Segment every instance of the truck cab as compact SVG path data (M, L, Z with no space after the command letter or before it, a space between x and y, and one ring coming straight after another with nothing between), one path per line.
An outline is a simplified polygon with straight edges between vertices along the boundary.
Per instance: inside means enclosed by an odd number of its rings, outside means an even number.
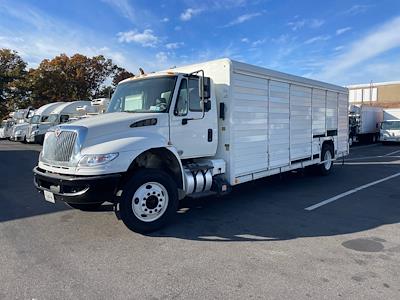
M121 82L113 95L106 114L76 121L71 124L61 124L49 130L45 136L38 166L34 169L36 187L52 200L61 200L76 208L83 209L90 209L106 201L112 201L116 198L134 199L134 209L132 214L132 202L118 200L123 220L131 228L141 231L147 231L160 226L177 208L178 200L190 192L205 192L211 189L213 174L223 169L220 165L213 173L214 166L209 163L195 162L196 158L213 157L216 152L218 140L216 103L211 91L209 79L197 73L189 74L166 72L135 77ZM216 160L215 165L222 164Z
M34 130L30 133L29 142L33 141L33 142L41 144L43 143L44 137L49 128L61 124L66 123L76 116L81 115L77 110L78 107L81 107L86 105L90 105L90 101L74 101L72 102L59 102L49 107L51 110L46 109L46 115L39 123L34 125Z
M388 121L383 121L380 126L380 140L382 143L395 142L400 142L400 120L386 120Z
M12 130L12 128L15 122L13 119L5 119L7 120L3 120L0 125L0 139L6 139L10 138Z

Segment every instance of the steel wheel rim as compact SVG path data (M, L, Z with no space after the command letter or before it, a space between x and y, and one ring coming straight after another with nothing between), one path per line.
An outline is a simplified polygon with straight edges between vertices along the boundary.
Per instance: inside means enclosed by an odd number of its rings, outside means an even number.
M151 222L155 221L161 217L165 212L168 206L168 193L165 187L161 184L157 182L147 182L139 187L132 198L132 209L134 214L140 221L147 222Z
M325 160L324 165L325 169L328 170L330 169L332 164L332 159L331 161L332 157L331 153L328 149L325 153L324 158L324 162Z

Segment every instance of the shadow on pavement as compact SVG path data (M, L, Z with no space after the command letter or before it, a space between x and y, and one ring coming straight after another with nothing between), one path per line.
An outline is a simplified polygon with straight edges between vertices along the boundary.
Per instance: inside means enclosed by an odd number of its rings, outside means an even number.
M388 224L398 223L400 219L400 178L396 178L381 185L359 192L340 201L310 212L304 210L304 208L350 189L400 171L399 165L389 163L377 166L372 164L336 166L331 176L321 177L309 172L286 173L281 176L275 176L236 186L231 194L222 198L211 197L199 199L186 199L181 202L179 213L174 223L161 231L151 234L152 237L171 237L190 240L231 242L236 241L265 241L284 240L305 237L326 236L358 232ZM37 164L38 151L0 151L0 167L3 173L0 183L0 222L63 211L70 208L61 202L55 205L45 202L42 196L36 192L33 183L32 168ZM112 210L112 205L103 205L99 212Z

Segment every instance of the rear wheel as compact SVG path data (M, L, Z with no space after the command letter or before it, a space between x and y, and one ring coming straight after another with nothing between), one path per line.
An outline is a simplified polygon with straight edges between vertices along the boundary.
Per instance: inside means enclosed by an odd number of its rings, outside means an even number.
M125 185L122 193L119 207L121 219L128 228L135 232L146 233L155 231L166 225L175 216L178 206L179 199L176 184L169 174L161 170L155 169L145 169L137 171Z
M321 160L324 162L319 165L319 170L321 175L327 175L331 172L333 165L333 158L334 156L332 146L328 145L324 145L321 152Z
M372 138L372 143L376 143L377 142L377 138L376 134L373 134L371 140Z

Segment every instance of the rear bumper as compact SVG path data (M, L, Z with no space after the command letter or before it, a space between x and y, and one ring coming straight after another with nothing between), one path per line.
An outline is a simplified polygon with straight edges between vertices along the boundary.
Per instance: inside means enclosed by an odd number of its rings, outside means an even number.
M53 193L56 201L62 201L67 203L80 204L86 204L101 203L106 201L115 202L115 195L121 178L121 174L112 174L97 176L77 176L61 175L47 172L37 167L33 168L34 178L34 182L35 186L39 192L48 191Z

